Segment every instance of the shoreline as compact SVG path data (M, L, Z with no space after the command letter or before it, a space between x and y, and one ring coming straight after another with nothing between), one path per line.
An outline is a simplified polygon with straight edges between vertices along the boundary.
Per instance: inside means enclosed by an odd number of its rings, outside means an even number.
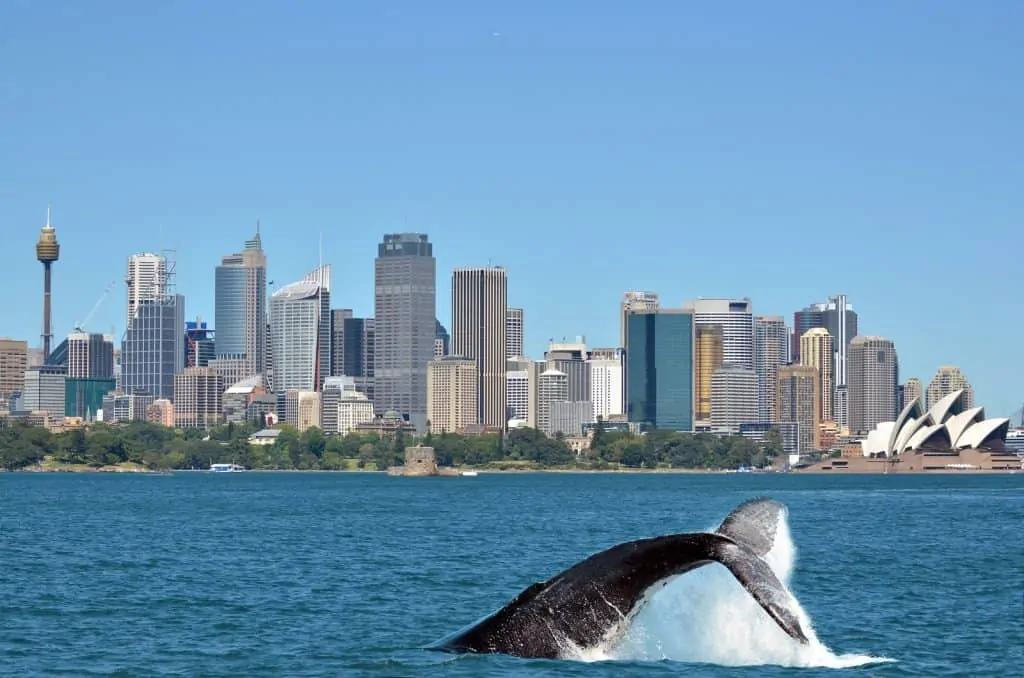
M470 471L480 475L545 474L644 475L816 475L844 476L887 476L954 475L1013 475L1023 471L1019 469L941 469L921 470L891 469L887 471L872 469L825 469L812 467L787 471L738 471L719 469L696 469L674 468L643 469L635 468L611 469L561 468L492 468L470 467L444 467L450 471L439 476L422 476L427 477L463 477L461 472ZM123 467L111 466L95 468L72 465L60 466L43 466L35 465L19 469L0 469L0 473L127 474L151 474L168 475L178 473L213 473L207 469L150 469L142 467ZM387 474L387 470L367 469L250 469L242 473L371 474Z

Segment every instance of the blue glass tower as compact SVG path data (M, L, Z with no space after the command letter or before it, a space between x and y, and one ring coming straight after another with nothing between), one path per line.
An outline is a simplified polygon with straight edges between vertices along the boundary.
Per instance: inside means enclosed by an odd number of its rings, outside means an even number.
M641 423L644 427L692 432L694 415L694 321L692 312L676 309L658 309L627 313L626 328L626 377L627 411L630 422Z

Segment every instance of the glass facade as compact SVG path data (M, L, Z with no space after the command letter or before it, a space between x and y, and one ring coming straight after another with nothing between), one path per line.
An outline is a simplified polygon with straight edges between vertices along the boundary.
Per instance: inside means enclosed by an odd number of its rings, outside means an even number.
M221 266L216 267L215 281L216 355L223 357L242 357L246 355L247 303L247 282L249 270L240 266Z
M692 313L663 309L658 311L627 314L626 333L626 372L627 410L630 421L639 423L647 427L681 431L693 431L694 413L694 325Z
M183 295L174 295L165 302L145 301L137 305L134 317L126 332L122 348L122 378L124 391L128 394L146 393L157 398L173 399L173 376L184 368L185 356L185 301Z
M104 396L116 389L116 381L112 379L76 378L67 378L65 384L65 416L87 419L95 418L97 411L102 409Z

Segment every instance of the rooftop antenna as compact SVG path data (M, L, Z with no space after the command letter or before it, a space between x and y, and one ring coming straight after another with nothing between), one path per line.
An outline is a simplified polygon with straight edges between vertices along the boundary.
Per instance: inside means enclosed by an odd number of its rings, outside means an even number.
M319 258L318 269L322 268L323 262L323 255L322 257L323 252L322 233L322 229L319 234Z

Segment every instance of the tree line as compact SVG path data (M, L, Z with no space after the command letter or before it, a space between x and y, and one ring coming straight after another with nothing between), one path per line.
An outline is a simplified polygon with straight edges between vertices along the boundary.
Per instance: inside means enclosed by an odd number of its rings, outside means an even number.
M253 423L227 424L208 430L174 429L146 422L133 422L123 425L94 424L88 428L55 433L15 422L0 430L0 467L12 471L47 462L59 465L80 465L94 468L130 464L149 469L205 469L215 463L235 463L250 469L281 470L378 470L403 463L406 444L432 445L440 466L607 469L636 468L734 469L742 467L763 467L784 453L778 432L772 430L761 443L739 436L721 436L656 430L640 435L595 429L590 449L576 455L561 436L551 438L532 428L516 428L504 436L496 434L469 436L447 433L414 439L400 431L392 435L358 434L327 436L316 426L301 432L282 424L272 445L250 445L248 437L260 427Z

